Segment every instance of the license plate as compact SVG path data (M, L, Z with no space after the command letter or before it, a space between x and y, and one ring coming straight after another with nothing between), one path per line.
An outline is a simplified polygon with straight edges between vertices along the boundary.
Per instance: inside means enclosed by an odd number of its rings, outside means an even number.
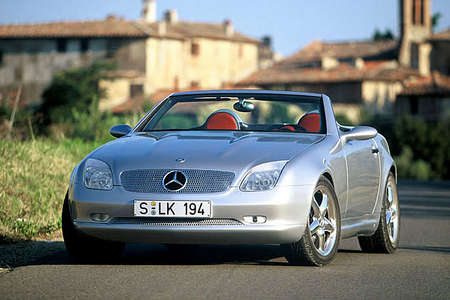
M211 209L211 205L210 201L156 201L138 200L134 200L134 216L145 217L173 217L196 218L210 218L212 215Z

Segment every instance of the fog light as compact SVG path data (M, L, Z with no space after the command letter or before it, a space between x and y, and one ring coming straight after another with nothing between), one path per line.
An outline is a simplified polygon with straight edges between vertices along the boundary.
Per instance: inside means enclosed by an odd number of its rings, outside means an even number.
M96 222L105 222L109 220L110 218L111 217L107 214L103 213L94 213L90 214L91 221L92 220Z
M243 218L244 222L251 224L262 224L266 222L267 218L264 216L244 216Z

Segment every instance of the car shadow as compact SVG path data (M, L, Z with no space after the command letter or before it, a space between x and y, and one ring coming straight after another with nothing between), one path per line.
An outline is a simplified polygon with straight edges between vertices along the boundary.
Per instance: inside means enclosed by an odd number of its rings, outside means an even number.
M175 249L167 248L166 246L157 244L128 244L122 256L112 261L102 261L80 262L71 257L65 249L63 242L59 241L54 242L36 241L31 241L16 247L9 256L4 253L0 254L0 266L4 268L8 268L12 269L23 266L44 265L67 265L80 264L99 265L210 265L227 264L250 265L283 266L289 265L284 256L285 254L282 248L276 245L266 245L256 246L252 245L220 246L205 245L188 247L178 247ZM429 251L446 253L450 253L450 247L416 246L403 246L399 249L422 251ZM362 254L361 250L344 248L345 249L339 249L339 253L356 254ZM37 254L33 249L40 249ZM15 247L15 244L9 247Z

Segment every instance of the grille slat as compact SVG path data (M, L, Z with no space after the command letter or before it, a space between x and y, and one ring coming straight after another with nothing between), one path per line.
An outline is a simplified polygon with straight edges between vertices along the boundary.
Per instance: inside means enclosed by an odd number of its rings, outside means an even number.
M189 169L141 169L139 170L128 170L121 173L120 176L121 182L124 189L131 192L146 193L207 193L222 192L228 189L234 178L234 173L225 171ZM184 189L174 192L166 190L163 185L163 177L169 172L174 170L183 172L187 179L186 185Z
M118 218L114 218L110 223L117 224L128 224L150 226L159 226L163 227L178 226L185 226L189 227L202 226L230 226L243 225L243 223L235 219L218 218L206 219L191 219L169 218L150 218L136 217L132 218L120 217Z

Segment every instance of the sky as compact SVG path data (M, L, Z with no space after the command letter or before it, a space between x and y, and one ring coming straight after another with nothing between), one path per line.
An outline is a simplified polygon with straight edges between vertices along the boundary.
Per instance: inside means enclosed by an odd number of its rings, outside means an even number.
M399 7L398 0L229 0L225 1L217 0L157 0L157 14L159 19L167 9L177 8L180 19L184 20L204 22L221 22L226 19L231 19L236 30L256 38L268 35L272 37L274 50L285 56L292 54L314 40L323 40L327 41L369 39L376 28L383 30L389 28L397 37L399 32ZM0 0L0 24L48 22L52 21L87 20L103 19L107 15L111 13L130 20L134 20L140 18L141 0ZM441 31L450 27L450 0L432 0L432 13L438 12L442 14L437 31Z

